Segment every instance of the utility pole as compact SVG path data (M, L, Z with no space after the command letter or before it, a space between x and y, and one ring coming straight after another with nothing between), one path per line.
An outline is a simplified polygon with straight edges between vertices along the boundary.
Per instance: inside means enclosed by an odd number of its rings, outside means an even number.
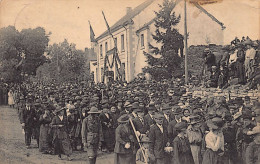
M185 83L188 84L188 55L187 40L187 16L186 1L188 0L184 0L184 46L185 52L184 50L185 60Z

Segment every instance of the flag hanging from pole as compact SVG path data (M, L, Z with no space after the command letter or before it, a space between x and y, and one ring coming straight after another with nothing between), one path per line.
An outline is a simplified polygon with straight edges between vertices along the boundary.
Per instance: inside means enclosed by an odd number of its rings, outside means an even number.
M90 29L90 38L91 42L96 42L95 37L95 35L92 27L89 21Z

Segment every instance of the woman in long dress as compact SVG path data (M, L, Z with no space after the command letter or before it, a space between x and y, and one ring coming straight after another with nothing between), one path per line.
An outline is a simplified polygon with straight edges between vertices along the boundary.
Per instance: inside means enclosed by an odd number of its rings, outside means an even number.
M64 113L65 112L64 109L58 106L56 110L55 111L56 116L53 117L51 124L50 124L53 129L53 142L55 151L58 155L59 159L61 159L61 154L63 154L67 155L67 159L70 161L71 160L70 156L72 153L72 149L68 133L68 121Z
M12 108L14 108L14 104L16 104L14 102L13 91L10 89L8 93L8 105Z
M50 134L49 136L50 130L50 124L52 120L52 116L51 116L50 112L46 106L43 108L45 108L44 110L44 114L41 115L39 120L40 124L40 128L39 145L39 151L44 153L45 154L50 153L51 150L50 145Z

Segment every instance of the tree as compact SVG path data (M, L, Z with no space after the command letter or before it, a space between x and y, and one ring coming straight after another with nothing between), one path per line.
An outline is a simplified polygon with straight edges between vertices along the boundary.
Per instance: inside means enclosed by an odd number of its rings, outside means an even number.
M49 40L49 34L47 35L42 27L38 27L34 29L24 29L20 32L16 30L14 26L9 26L0 29L0 59L1 63L0 72L1 78L8 81L12 79L14 80L22 77L18 77L22 74L20 73L31 75L36 75L36 69L46 61L46 57L44 56L45 48L47 47ZM8 67L8 63L12 63ZM14 75L16 77L10 77Z
M87 75L89 71L88 70L86 63L87 60L87 56L85 52L81 50L77 50L75 44L71 43L71 44L65 39L62 43L50 45L47 49L47 58L49 58L50 62L45 64L38 68L37 73L37 75L38 79L50 81L51 79L60 82L75 80L83 79L83 76Z
M173 10L175 6L175 2L171 0L164 0L162 5L159 5L160 9L159 12L155 12L156 16L155 20L155 24L156 30L154 35L151 35L155 41L161 45L160 47L153 46L152 44L149 44L149 48L151 49L151 53L143 52L147 59L148 66L143 69L143 71L149 73L155 80L166 79L174 77L180 74L179 73L181 68L182 58L178 55L178 51L183 48L183 36L179 33L177 29L173 28L180 22L180 15L176 17L175 13Z

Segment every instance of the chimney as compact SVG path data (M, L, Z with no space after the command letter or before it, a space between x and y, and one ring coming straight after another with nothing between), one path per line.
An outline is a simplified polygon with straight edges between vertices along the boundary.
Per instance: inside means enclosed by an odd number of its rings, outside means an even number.
M130 7L126 7L126 14L130 14L128 13L132 11L132 8Z

